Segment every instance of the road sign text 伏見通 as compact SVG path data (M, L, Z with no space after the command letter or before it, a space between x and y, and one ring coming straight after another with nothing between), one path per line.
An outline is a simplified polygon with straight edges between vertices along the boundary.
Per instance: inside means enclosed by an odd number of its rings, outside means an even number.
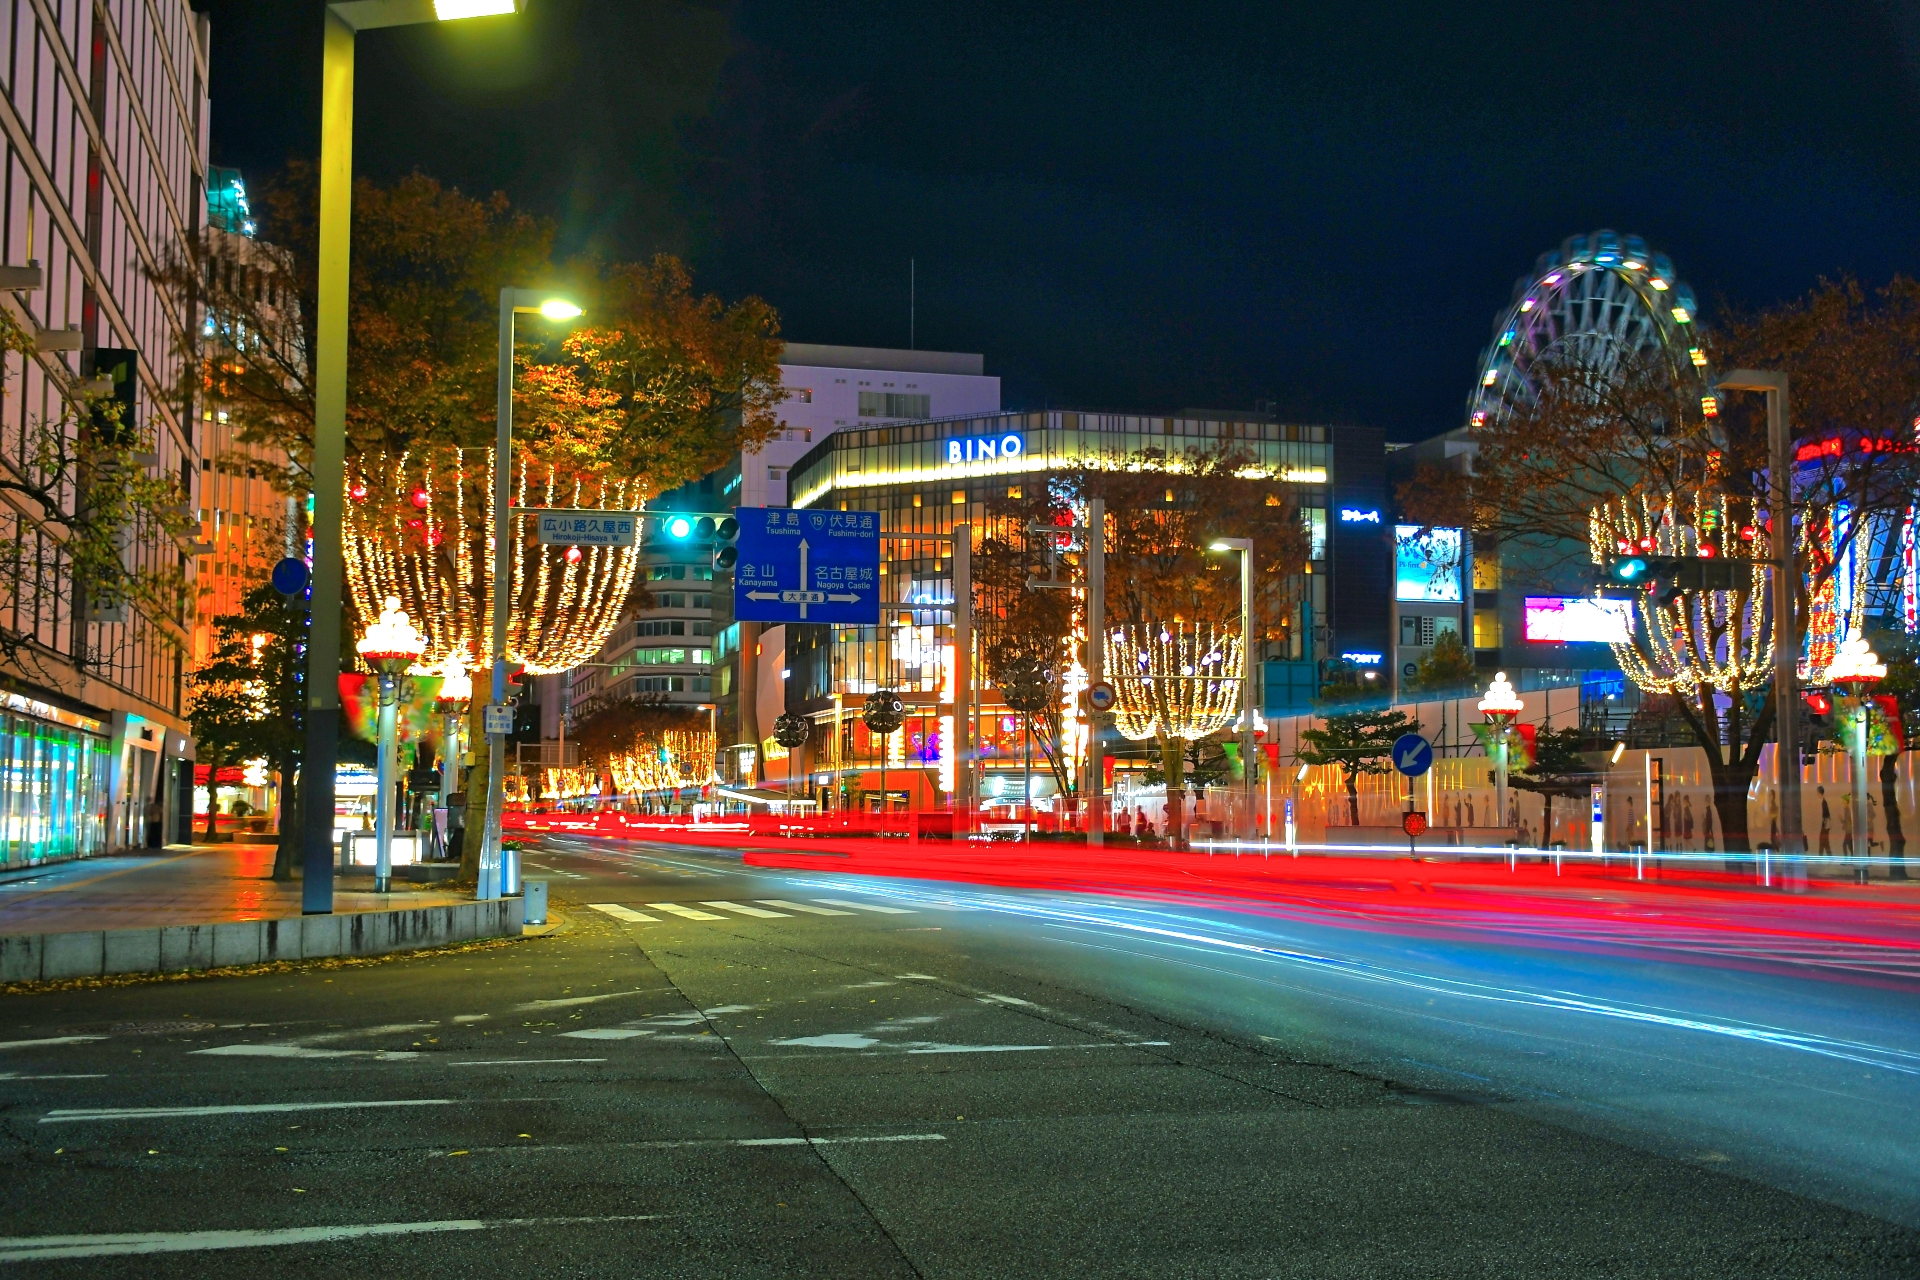
M818 622L876 626L880 619L880 518L877 512L821 511L781 508L738 508L738 559L734 569L735 616L742 620L776 623Z

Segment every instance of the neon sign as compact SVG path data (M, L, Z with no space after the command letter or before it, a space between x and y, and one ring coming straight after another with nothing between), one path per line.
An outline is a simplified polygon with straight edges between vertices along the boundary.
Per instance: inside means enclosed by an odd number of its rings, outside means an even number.
M1024 440L1019 434L1010 433L998 438L982 438L954 439L947 441L947 460L948 464L1020 457L1024 452Z
M1343 661L1362 666L1373 666L1380 665L1383 661L1383 654L1371 652L1345 652L1340 655Z
M1343 507L1340 511L1340 521L1345 522L1362 522L1376 524L1381 523L1381 515L1377 509L1360 509Z

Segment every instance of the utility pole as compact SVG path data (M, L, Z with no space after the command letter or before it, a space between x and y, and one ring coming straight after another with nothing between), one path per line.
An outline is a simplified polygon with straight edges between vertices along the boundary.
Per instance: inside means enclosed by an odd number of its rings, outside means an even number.
M976 790L972 708L973 700L972 635L971 524L963 521L951 527L950 561L953 599L952 610L954 728L951 749L954 761L954 790L951 801L959 816L955 837L962 839L971 834Z
M1769 555L1773 561L1772 590L1776 750L1775 767L1779 804L1780 852L1789 856L1804 855L1806 848L1803 822L1797 666L1801 643L1794 617L1795 537L1791 490L1792 436L1789 410L1789 377L1785 372L1737 369L1717 380L1720 390L1760 391L1766 394L1769 450Z
M1105 501L1096 497L1088 501L1086 597L1088 683L1091 688L1104 680ZM1103 846L1106 817L1104 790L1104 758L1099 714L1089 706L1089 748L1085 792L1088 798L1087 840L1090 846Z

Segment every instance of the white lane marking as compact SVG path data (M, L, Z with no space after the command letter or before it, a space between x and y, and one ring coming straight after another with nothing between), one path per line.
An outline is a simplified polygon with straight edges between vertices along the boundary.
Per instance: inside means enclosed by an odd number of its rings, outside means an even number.
M886 914L916 914L913 910L848 900L820 898L812 901L830 906L852 908L858 910Z
M40 1124L133 1119L283 1113L356 1109L370 1109L454 1105L454 1099L435 1098L429 1099L372 1100L337 1102L283 1103L135 1108L54 1109L40 1119Z
M719 1015L751 1011L760 1006L737 1004L712 1007L702 1011L703 1015L709 1017Z
M642 923L656 923L657 919L619 904L588 904L590 908L624 921Z
M50 1080L73 1079L94 1079L107 1078L107 1073L32 1074L10 1073L0 1073L0 1080Z
M436 1021L402 1024L386 1024L357 1029L335 1031L301 1036L295 1042L302 1044L322 1044L360 1037L413 1032L430 1029L440 1024Z
M588 879L588 876L532 862L523 862L523 866L552 874L574 879Z
M757 907L722 900L720 901L703 901L703 905L736 912L755 918L790 918L786 913L767 910Z
M896 976L902 980L907 980L930 981L939 982L944 980L933 975L929 975L918 973L904 973Z
M649 903L645 905L653 909L662 911L688 919L700 921L721 921L727 917L700 911L673 903Z
M295 1044L243 1043L190 1051L193 1055L254 1057L292 1059L370 1058L383 1061L414 1059L422 1055L409 1050L343 1050L312 1048Z
M593 1040L619 1040L647 1036L655 1033L650 1029L628 1028L593 1028L560 1033L563 1037Z
M482 1013L480 1014L470 1014L454 1015L450 1020L455 1023L469 1023L487 1020L491 1015Z
M584 1005L637 994L648 994L671 989L661 989L637 989L586 996L558 998L528 1002L515 1007L516 1011L531 1011Z
M858 1033L830 1033L811 1036L772 1040L773 1044L788 1046L829 1048L862 1049L880 1044L880 1040Z
M938 1133L919 1134L859 1136L833 1138L787 1137L733 1140L729 1145L754 1147L761 1146L815 1146L819 1145L930 1141L946 1141L946 1135Z
M495 1230L508 1227L614 1223L656 1220L665 1215L620 1215L593 1217L565 1217L488 1220L448 1220L282 1228L0 1238L0 1262L10 1262L327 1243L368 1237Z
M811 914L826 916L850 916L855 913L784 900L757 900L767 905L785 908Z
M100 1041L109 1038L103 1035L73 1035L67 1036L0 1042L0 1050L87 1043Z
M1121 1043L1103 1042L1063 1045L990 1045L928 1044L908 1049L908 1054L936 1054L981 1053L1098 1049L1134 1047L1149 1045L1167 1045L1166 1041L1144 1041Z
M456 1061L448 1065L465 1067L480 1066L511 1066L580 1063L602 1063L608 1060L604 1058L591 1057L589 1058L566 1058Z

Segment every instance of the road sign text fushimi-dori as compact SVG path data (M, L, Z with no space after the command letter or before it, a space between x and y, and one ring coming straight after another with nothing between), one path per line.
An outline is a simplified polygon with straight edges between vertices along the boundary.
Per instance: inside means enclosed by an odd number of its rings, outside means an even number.
M735 614L739 619L766 622L824 622L875 625L879 619L879 514L872 512L822 512L780 508L740 508L737 512L740 528L735 576Z
M947 443L947 460L949 464L1023 456L1025 443L1020 435L1010 433L998 438L984 437L980 438L950 439Z
M637 513L621 511L572 510L547 509L528 512L535 517L538 543L545 545L628 547L635 545L640 518Z

